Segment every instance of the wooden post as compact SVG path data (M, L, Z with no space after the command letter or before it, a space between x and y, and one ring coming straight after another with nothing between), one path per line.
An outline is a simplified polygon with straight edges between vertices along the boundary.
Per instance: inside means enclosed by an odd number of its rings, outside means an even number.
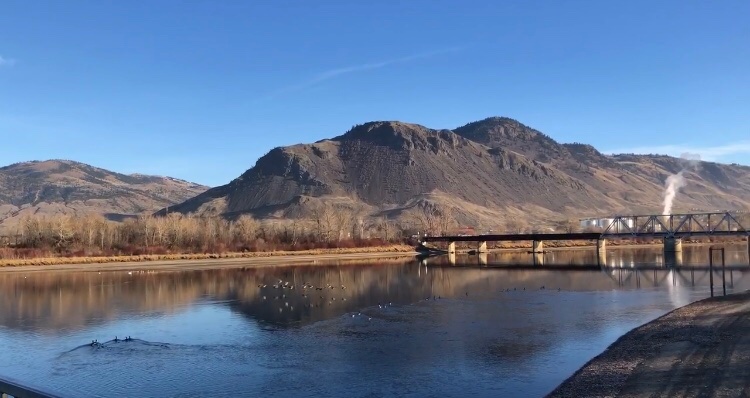
M723 295L726 296L726 289L725 270L725 248L721 248L722 260L722 277L723 291Z
M709 273L710 289L711 297L714 297L713 282L713 254L714 248L710 248L709 251L710 255L709 262Z

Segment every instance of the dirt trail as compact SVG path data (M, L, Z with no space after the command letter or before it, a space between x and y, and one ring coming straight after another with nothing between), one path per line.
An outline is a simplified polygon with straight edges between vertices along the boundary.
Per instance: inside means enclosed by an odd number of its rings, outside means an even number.
M678 309L625 335L556 389L547 397L750 397L750 292L705 300Z

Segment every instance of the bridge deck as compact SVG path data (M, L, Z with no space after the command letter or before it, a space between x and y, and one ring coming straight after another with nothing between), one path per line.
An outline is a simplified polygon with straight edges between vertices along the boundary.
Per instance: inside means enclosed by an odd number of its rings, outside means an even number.
M424 242L479 242L502 241L536 241L573 240L623 239L646 238L677 238L723 236L750 236L750 228L744 228L738 219L740 213L725 211L723 212L685 214L629 216L616 216L610 219L609 225L602 232L582 233L543 233L521 234L494 234L467 236L433 236L424 238Z
M734 236L741 237L750 236L750 232L744 231L713 231L709 232L697 231L679 232L672 233L668 232L635 233L556 233L532 234L494 234L459 236L430 236L422 238L424 242L482 242L505 241L560 241L614 239L657 238L673 237L678 238L701 237L708 237L715 236L719 237Z

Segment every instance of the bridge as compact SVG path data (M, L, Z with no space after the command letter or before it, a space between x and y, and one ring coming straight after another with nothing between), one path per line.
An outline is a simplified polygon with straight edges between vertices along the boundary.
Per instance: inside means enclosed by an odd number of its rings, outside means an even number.
M676 214L668 215L648 215L616 216L602 232L562 233L500 234L469 235L453 236L427 236L423 238L423 243L432 242L443 242L448 243L448 253L456 253L456 242L478 242L477 252L482 253L487 253L487 242L505 242L532 241L532 253L544 253L544 241L597 241L597 251L602 253L606 251L607 240L612 239L663 238L664 249L665 253L682 253L682 239L694 237L748 237L748 252L750 256L750 230L744 227L731 212L715 212L713 213Z

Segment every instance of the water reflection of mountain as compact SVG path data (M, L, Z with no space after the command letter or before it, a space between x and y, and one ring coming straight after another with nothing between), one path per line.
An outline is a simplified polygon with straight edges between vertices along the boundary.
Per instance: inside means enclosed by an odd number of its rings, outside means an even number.
M343 264L305 266L262 267L154 273L136 272L0 274L0 324L13 329L55 332L62 329L79 329L94 324L104 323L129 315L149 316L179 311L197 302L214 301L259 322L284 327L303 325L371 307L391 303L398 305L414 303L426 299L452 298L466 300L497 298L505 290L534 291L544 286L546 290L582 291L643 288L652 286L707 284L707 273L675 272L667 269L639 272L582 267L580 271L559 271L553 267L516 269L455 267L445 263L445 259L433 258L426 267L419 262L404 260L380 260L376 263L351 265ZM732 282L744 286L747 282L742 272L734 272ZM467 256L460 262L467 263L471 258ZM498 263L508 259L497 258Z

